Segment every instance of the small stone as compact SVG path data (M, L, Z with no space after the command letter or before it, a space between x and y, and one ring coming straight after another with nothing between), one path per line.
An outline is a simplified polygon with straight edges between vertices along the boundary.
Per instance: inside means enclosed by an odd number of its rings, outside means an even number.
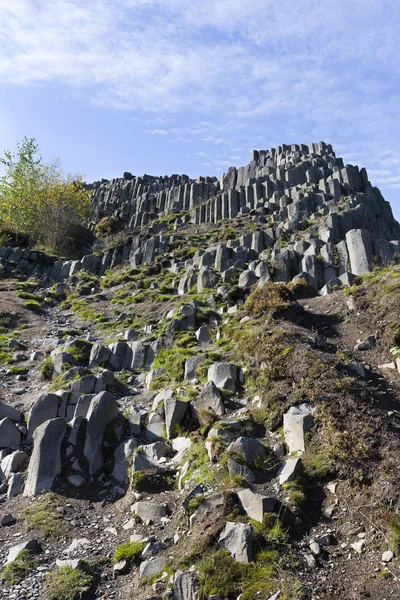
M392 551L390 550L386 551L382 554L382 562L387 563L388 563L393 559L394 555Z

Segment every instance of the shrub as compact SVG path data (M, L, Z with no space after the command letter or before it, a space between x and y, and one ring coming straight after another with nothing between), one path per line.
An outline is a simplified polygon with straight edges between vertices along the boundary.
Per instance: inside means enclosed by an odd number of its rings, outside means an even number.
M112 215L108 216L102 218L97 224L95 228L95 233L96 237L101 238L109 236L118 231L119 225L118 219Z
M270 315L275 318L280 313L290 307L291 303L297 302L293 293L284 283L278 283L268 282L261 288L258 287L253 290L246 299L245 306L247 311L258 316Z
M13 562L5 566L2 570L1 574L4 581L10 585L18 584L30 574L36 567L37 561L32 558L30 552L27 550L22 550Z

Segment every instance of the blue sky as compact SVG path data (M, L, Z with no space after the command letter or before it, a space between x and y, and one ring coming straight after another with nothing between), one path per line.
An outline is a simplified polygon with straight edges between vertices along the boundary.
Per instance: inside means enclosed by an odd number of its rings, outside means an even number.
M305 143L322 140L332 143L336 152L347 162L367 167L372 184L378 185L400 219L400 59L398 35L400 28L400 1L386 0L209 0L0 0L0 151L13 148L24 135L36 138L45 157L59 155L66 171L83 173L87 181L118 176L124 172L160 174L218 175L232 165L247 164L251 148L266 149L284 143Z

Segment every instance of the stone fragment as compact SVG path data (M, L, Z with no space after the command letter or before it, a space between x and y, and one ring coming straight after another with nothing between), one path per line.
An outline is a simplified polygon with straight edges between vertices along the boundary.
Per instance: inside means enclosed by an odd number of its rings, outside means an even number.
M196 417L199 418L201 411L208 411L213 413L218 416L222 416L225 411L221 393L213 381L209 381L202 389L199 395L191 403L192 409Z
M371 335L360 341L355 346L354 350L363 351L372 349L376 344L376 337L375 335Z
M199 600L199 593L198 584L195 578L194 573L187 573L177 570L174 575L173 592L173 600Z
M264 513L273 512L276 506L277 501L276 498L265 496L255 493L248 489L244 489L237 492L238 496L244 510L250 518L262 523L263 521Z
M310 405L302 404L302 405L291 407L287 413L285 413L283 418L285 443L288 446L289 454L300 452L301 453L305 451L305 434L311 430L314 423L312 415L312 409Z
M87 416L87 423L85 443L83 452L88 461L89 473L93 474L103 467L103 459L102 448L104 432L107 425L117 417L117 406L114 396L108 392L101 392L92 399Z
M187 403L179 400L177 400L173 397L169 397L164 400L165 421L167 438L172 437L173 431L174 426L179 424L181 422L185 415L188 405Z
M18 423L20 422L22 418L22 414L17 410L11 406L7 405L0 401L0 420L7 418L14 422Z
M242 457L248 463L254 464L257 460L261 461L265 458L266 454L265 448L262 443L257 440L257 439L241 436L230 444L228 450Z
M11 498L16 496L21 492L24 485L24 479L22 474L20 473L16 473L12 474L8 481L8 483L7 498Z
M386 550L388 551L383 552L381 560L383 561L381 562L387 563L391 562L391 561L394 557L394 555L392 551L390 550Z
M115 453L114 462L114 467L112 472L111 477L117 481L123 483L125 482L127 478L130 459L134 451L137 446L137 440L133 438L123 442L117 449Z
M34 448L29 462L27 479L25 485L24 496L34 496L38 494L50 491L53 485L55 478L61 471L61 455L60 453L61 445L66 433L66 423L64 419L60 418L56 418L45 422L37 427L34 432Z
M139 577L140 579L149 577L155 575L163 570L166 564L166 559L161 557L157 557L149 560L144 561L140 564L139 571Z
M254 474L248 466L240 464L236 462L232 459L228 457L227 463L228 471L230 475L235 476L242 478L249 483L253 483L256 479Z
M156 523L160 522L162 518L167 516L167 504L156 504L151 502L143 501L138 501L131 506L131 511L139 517L143 521L151 521Z
M372 250L371 237L369 232L363 229L354 229L346 232L346 243L348 251L350 263L350 270L355 275L360 275L371 272L372 267Z
M8 417L4 417L0 422L0 448L11 448L20 445L21 437L21 433L12 421Z
M7 558L3 566L13 563L21 551L26 550L35 553L39 551L39 545L38 541L34 538L29 539L24 541L17 545L10 548L8 552Z
M209 329L206 325L202 325L196 332L196 336L197 340L200 345L208 345L211 341L211 336L209 330Z
M57 418L59 405L61 401L59 396L53 393L42 393L37 399L29 411L28 422L28 435L31 440L36 428L43 423L51 419Z
M282 485L287 482L293 481L296 477L299 470L301 466L301 458L288 458L282 466L278 473L279 479L279 483Z
M229 551L233 559L239 562L247 563L251 562L253 553L253 530L251 525L227 521L225 528L221 534L218 541L220 545Z
M208 370L208 382L213 381L216 386L221 389L225 389L232 392L235 392L242 381L242 375L241 370L235 365L231 363L213 363Z

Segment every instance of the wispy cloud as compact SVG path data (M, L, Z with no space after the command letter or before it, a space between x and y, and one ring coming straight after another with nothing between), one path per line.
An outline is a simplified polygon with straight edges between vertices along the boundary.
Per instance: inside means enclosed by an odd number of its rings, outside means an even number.
M343 149L346 159L353 162L364 156L373 176L387 185L396 186L400 168L400 127L398 123L400 58L398 51L398 30L400 26L400 3L389 0L334 0L330 2L287 0L284 4L271 0L261 0L255 5L252 0L194 0L186 5L180 0L97 0L91 3L75 0L0 0L0 82L25 86L59 82L78 88L94 105L128 111L129 118L139 119L148 134L163 137L172 144L202 144L192 152L222 166L243 159L244 154L253 147L266 147L285 142L331 141Z

